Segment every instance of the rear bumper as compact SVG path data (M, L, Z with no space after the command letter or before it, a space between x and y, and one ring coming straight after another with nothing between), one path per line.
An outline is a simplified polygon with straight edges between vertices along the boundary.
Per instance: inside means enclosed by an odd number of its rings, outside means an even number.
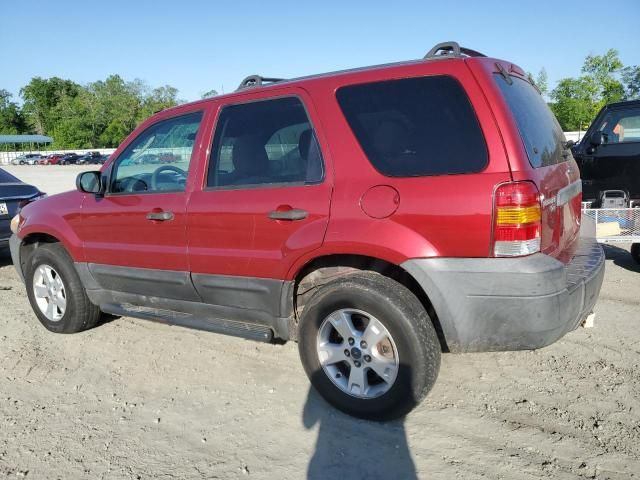
M567 266L552 257L540 254L517 258L459 259L413 259L401 264L418 281L433 303L449 350L453 352L467 352L536 349L551 344L576 327L592 310L598 298L604 275L604 252L595 239L582 237L573 260Z

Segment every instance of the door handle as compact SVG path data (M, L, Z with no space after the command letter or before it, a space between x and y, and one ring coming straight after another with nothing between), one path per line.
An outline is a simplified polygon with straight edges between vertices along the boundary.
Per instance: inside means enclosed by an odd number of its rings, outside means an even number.
M161 211L163 212L151 212L146 215L146 219L148 220L155 221L169 221L174 219L174 214L171 212L165 211Z
M301 220L307 218L308 212L304 210L300 209L291 208L286 210L277 210L271 211L268 215L269 218L273 220L279 220L292 221Z

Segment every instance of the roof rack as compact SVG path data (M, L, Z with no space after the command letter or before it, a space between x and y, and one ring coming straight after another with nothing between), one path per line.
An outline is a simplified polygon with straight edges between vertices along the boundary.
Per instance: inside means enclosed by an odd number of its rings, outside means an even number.
M262 86L268 83L274 83L286 80L279 78L263 77L259 75L251 75L242 80L242 81L237 89L238 90L255 87Z
M436 45L424 56L424 59L447 57L461 57L465 56L470 57L487 57L483 54L474 50L462 47L455 41L450 41L448 42L443 42Z

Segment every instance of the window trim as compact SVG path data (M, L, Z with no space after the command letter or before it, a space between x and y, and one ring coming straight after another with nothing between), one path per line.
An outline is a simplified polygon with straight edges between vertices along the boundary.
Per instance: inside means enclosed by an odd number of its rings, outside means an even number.
M456 76L448 73L435 73L426 75L418 75L395 78L388 78L380 80L358 82L341 85L334 90L334 99L357 147L368 164L378 173L386 178L397 179L432 178L465 175L479 174L487 170L491 164L491 157L489 147L482 123L470 96L463 84ZM475 119L484 145L484 149L486 153L486 161L482 168L474 171L457 173L440 173L413 175L389 175L383 172L369 159L351 125L346 116L338 99L338 92L347 87L386 83L414 79L434 78L432 77L446 77L455 81L464 93L473 113Z
M206 167L204 171L202 191L208 192L215 191L248 190L281 188L307 186L315 186L324 183L327 177L326 170L325 154L316 132L317 131L304 99L299 95L295 93L284 93L284 94L238 101L221 104L219 107L213 124L209 155L207 156ZM229 107L272 101L287 98L294 98L300 101L318 146L322 167L322 176L317 182L285 182L238 185L208 186L209 171L212 166L212 157L215 153L214 146L220 118L224 110Z
M123 192L113 192L112 189L119 164L123 154L135 141L152 128L165 121L169 121L199 113L201 116L196 139L201 133L201 129L205 119L206 113L204 109L199 109L159 119L145 128L130 141L113 161L109 162L108 171L108 177L107 188L105 192L105 197L117 197L131 195L142 195L180 193L186 192L186 187L185 189L149 191ZM194 147L191 152L191 157L189 161L189 169L185 172L188 178L193 160L194 153L196 149L196 143L194 139Z

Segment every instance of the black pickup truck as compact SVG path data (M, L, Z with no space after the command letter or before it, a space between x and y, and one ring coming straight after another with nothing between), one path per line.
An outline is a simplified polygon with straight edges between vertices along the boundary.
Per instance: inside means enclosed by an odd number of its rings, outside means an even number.
M583 201L590 202L593 208L601 208L609 193L619 192L619 198L624 207L640 207L640 100L607 104L602 108L580 142L571 148L580 169L583 186ZM634 243L631 252L636 262L640 263L640 243Z

